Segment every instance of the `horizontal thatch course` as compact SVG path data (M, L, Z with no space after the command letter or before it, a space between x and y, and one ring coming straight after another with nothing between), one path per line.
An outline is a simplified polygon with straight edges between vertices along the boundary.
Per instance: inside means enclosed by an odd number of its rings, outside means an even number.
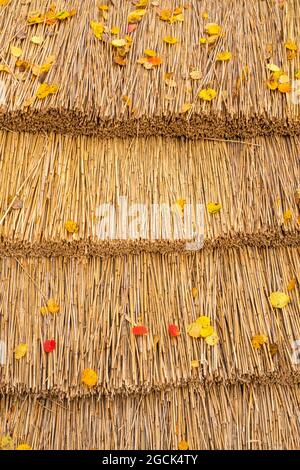
M134 32L128 34L133 41L124 66L115 63L116 48L110 44L113 39L124 38L128 31L128 14L136 9L131 1L114 0L106 2L109 7L103 18L94 0L56 0L57 11L77 9L76 15L53 25L41 24L28 25L27 18L31 10L46 12L54 2L38 0L27 2L12 0L5 6L0 7L1 65L10 69L12 73L0 72L0 79L4 81L5 93L0 115L0 127L27 131L48 130L73 133L97 133L102 136L169 135L185 135L192 138L204 135L227 137L277 133L290 135L300 132L299 105L292 102L287 94L269 90L265 84L271 73L265 68L268 62L278 65L293 80L300 67L298 52L293 60L289 60L284 44L286 40L300 41L299 0L286 0L282 2L275 0L225 0L215 1L205 0L159 1L157 7L149 0L145 14ZM221 25L222 33L214 45L200 44L200 38L205 36L205 25L211 22ZM170 25L167 21L161 21L158 14L161 8L172 9L183 6L183 20ZM136 61L143 58L145 49L154 49L163 63L149 71ZM28 101L35 96L41 82L58 85L59 91L43 100L36 100L27 107ZM33 76L32 65L43 65L49 56L56 56L52 68L41 76ZM209 104L198 98L198 92L207 86L217 90L217 97ZM90 27L90 20L101 22L107 29L101 41L94 36ZM30 64L28 70L15 66L17 59L11 52L10 46L22 48L21 60ZM216 62L217 53L226 50L233 54L229 62ZM174 36L179 42L174 45L167 44L162 40L166 36ZM192 70L200 70L199 80L191 79L190 74ZM38 45L31 42L33 36L43 37L43 43ZM185 114L179 114L186 102L193 107ZM110 33L113 26L121 29L117 36ZM209 18L202 18L206 11Z
M269 386L213 386L206 390L189 388L177 389L165 393L156 392L149 395L110 399L89 398L59 401L50 398L44 399L26 396L21 397L3 396L0 400L0 436L7 435L11 436L15 445L26 443L34 449L81 449L85 450L96 449L163 449L167 450L178 449L178 445L183 439L188 442L190 449L268 449L279 450L300 448L300 422L299 418L300 396L300 388L275 385Z
M249 382L253 380L264 383L276 381L284 384L299 382L300 372L294 341L300 339L299 298L299 270L300 254L298 248L258 249L245 248L188 255L157 255L143 254L129 257L67 259L59 257L50 259L23 259L1 258L0 311L0 337L6 346L6 360L1 369L1 387L4 392L29 392L44 396L74 396L98 393L111 394L118 393L125 394L182 385L188 382ZM187 326L200 315L207 315L220 338L218 346L208 346L203 339L194 339L187 335ZM272 308L268 299L271 292L278 291L289 292L290 303L282 310ZM86 368L96 369L98 376L98 385L90 390L81 383L81 371ZM61 306L57 315L41 315L40 309L51 297ZM267 334L268 344L256 351L251 344L252 337L258 334ZM28 343L28 354L20 360L16 360L13 351L19 343ZM140 322L148 328L149 334L140 338L132 334L131 327ZM53 338L57 343L56 350L49 354L43 352L43 341ZM176 338L169 337L168 328L170 324L177 324L182 334ZM295 290L287 291L290 279L296 280ZM274 342L279 351L272 357L270 346ZM192 287L198 288L198 295L193 298ZM199 367L191 367L194 360L199 360Z
M178 199L183 199L195 209L197 204L204 204L204 248L241 246L292 245L299 243L299 198L296 194L300 180L299 139L276 137L271 139L261 138L251 140L248 144L205 140L193 141L184 139L158 138L106 139L68 136L2 132L0 136L0 254L5 256L102 255L137 253L141 251L165 252L186 250L185 240L177 239L172 227L169 236L165 240L161 229L159 233L160 239L154 241L148 231L147 239L100 240L98 228L101 219L97 214L98 207L106 203L111 204L116 210L116 228L120 228L118 207L122 196L127 198L129 209L132 204L145 204L149 215L147 229L151 226L151 204L165 204L171 207ZM65 223L69 218L78 223L79 231L73 235L66 232ZM218 214L209 214L206 207L208 202L221 202L222 208ZM284 218L289 211L291 218ZM128 223L134 219L129 216Z

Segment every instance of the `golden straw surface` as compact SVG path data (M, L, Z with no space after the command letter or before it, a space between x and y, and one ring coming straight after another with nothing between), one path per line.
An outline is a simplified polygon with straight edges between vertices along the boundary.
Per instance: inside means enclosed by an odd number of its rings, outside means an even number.
M138 256L71 259L61 258L23 259L1 258L0 313L1 339L6 346L6 360L1 369L1 389L6 392L28 392L44 396L53 395L70 397L98 393L111 395L142 392L190 383L214 382L233 383L254 381L264 383L298 383L300 377L296 341L300 336L299 305L299 267L300 253L298 248L257 249L246 248L187 255L142 254ZM208 346L203 339L193 339L187 333L187 326L202 314L208 316L221 341L215 346ZM273 290L286 292L290 279L295 279L297 287L289 292L290 302L283 310L273 309L268 299ZM89 389L81 383L81 373L86 368L92 368L99 374L96 388ZM60 313L43 316L40 311L50 297L60 305ZM258 350L252 348L251 339L256 334L266 334L269 342ZM20 343L28 343L28 354L19 361L14 358L14 349ZM132 327L140 322L150 330L146 336L140 337L132 335ZM56 349L50 355L43 352L43 341L53 338L57 343ZM177 324L182 334L176 338L169 337L168 328L170 324ZM272 357L270 346L275 342L279 352ZM198 295L193 298L192 287L198 288ZM199 360L199 367L191 367L194 360Z
M266 82L270 75L266 63L274 63L293 79L300 67L298 55L292 60L288 60L288 52L284 45L287 40L300 41L299 0L286 0L281 6L279 1L243 0L200 1L194 0L167 0L157 6L149 2L145 13L134 32L128 34L128 14L136 9L131 1L116 0L108 3L109 8L104 17L94 0L56 0L57 11L77 9L76 15L53 25L43 23L30 25L27 20L32 11L47 12L53 0L24 2L12 0L5 6L0 7L0 63L12 72L0 71L0 78L4 83L5 93L0 116L0 127L30 131L44 130L126 137L130 135L185 135L192 138L203 135L214 137L228 137L278 133L292 135L300 132L298 97L267 89ZM124 67L115 63L116 48L111 45L112 39L123 38L127 35L133 40L126 58L127 63ZM207 23L218 23L223 30L214 45L200 44ZM43 100L36 100L27 107L27 101L35 97L41 82L59 85L59 91ZM153 49L163 62L149 71L136 61L143 57L145 49ZM177 7L183 7L183 20L170 24L159 19L160 8L173 10ZM55 57L52 68L41 76L34 76L31 71L32 65L42 65L50 55ZM204 102L197 96L200 90L209 87L215 89L218 95L213 102ZM90 20L101 22L106 29L101 41L92 34ZM217 54L228 49L233 56L229 62L217 62ZM179 42L174 45L166 44L162 39L167 36L174 36ZM21 58L16 58L11 52L11 46L21 48ZM194 70L200 71L200 78L194 81L189 74ZM36 36L43 38L43 43L37 46L30 39ZM185 103L193 105L187 114L180 114ZM118 27L120 31L117 36L111 33L111 27ZM16 66L17 60L25 61L25 65ZM208 12L208 20L202 16Z
M165 392L155 392L149 395L110 399L93 397L80 399L58 401L50 398L42 399L35 397L3 396L0 400L0 435L10 435L15 445L26 443L34 449L81 449L85 450L98 449L150 449L177 450L180 441L187 440L190 449L253 449L268 450L300 449L300 424L299 417L300 395L299 387L282 386L274 384L269 387L256 385L244 386L240 385L225 387L217 384L206 389L189 387Z
M98 138L68 136L2 132L0 138L0 254L7 256L41 256L116 255L149 251L156 252L185 251L187 238L177 237L172 227L166 238L161 227L158 232L158 238L154 239L150 232L153 222L151 211L153 204L165 204L171 209L177 200L184 199L195 214L197 204L204 204L204 248L209 249L215 247L295 245L299 242L299 198L296 194L300 178L299 139L278 137L252 139L249 144L203 140L195 141L161 137L103 140ZM146 233L135 239L126 233L127 239L121 239L117 232L121 225L118 211L122 197L127 199L129 215L132 204L146 205L147 215ZM111 239L102 239L99 230L101 219L98 210L105 204L111 204L116 211L115 234ZM79 225L79 233L69 234L65 228L65 222L70 218ZM206 207L208 202L221 202L222 208L218 214L209 214ZM135 218L128 215L126 222L128 228ZM291 218L285 221L285 211L291 211Z

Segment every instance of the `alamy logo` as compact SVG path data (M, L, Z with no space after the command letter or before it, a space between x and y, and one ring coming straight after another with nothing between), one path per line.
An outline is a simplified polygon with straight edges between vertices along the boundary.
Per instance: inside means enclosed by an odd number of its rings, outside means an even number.
M6 345L3 340L0 340L0 366L2 366L6 364Z
M186 240L186 249L191 251L200 249L203 245L204 233L204 204L191 205L182 200L171 205L167 204L159 204L155 203L146 205L142 203L129 204L126 196L121 196L117 205L107 203L99 205L96 211L97 221L96 233L98 238L105 240L149 240L153 241L158 240Z
M293 80L292 83L292 87L291 91L290 98L291 103L295 105L300 104L300 80Z
M300 364L300 339L296 340L294 340L291 344L293 350L292 357L291 359L293 364Z

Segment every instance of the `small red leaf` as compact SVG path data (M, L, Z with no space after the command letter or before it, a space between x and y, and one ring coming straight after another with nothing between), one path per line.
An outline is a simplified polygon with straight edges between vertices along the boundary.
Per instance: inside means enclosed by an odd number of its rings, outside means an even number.
M177 325L173 324L170 324L168 328L168 329L170 336L175 337L179 336L180 335L180 331Z
M142 325L138 325L140 326L136 326L132 328L132 330L133 334L138 336L147 334L148 333L148 329L144 326Z
M46 340L43 345L44 349L45 352L48 353L52 352L56 347L56 343L55 340Z

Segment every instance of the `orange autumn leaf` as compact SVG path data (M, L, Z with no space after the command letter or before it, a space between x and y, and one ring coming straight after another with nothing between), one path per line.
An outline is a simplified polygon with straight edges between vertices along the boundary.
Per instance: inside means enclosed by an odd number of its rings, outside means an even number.
M121 66L125 66L127 63L125 58L118 55L119 56L115 56L114 58L114 62L119 65Z
M159 57L149 57L148 60L148 62L155 66L157 66L161 64L162 64L162 59Z
M288 82L284 83L279 83L278 86L278 90L282 93L287 93L291 92L291 84Z
M296 279L294 278L292 278L289 282L287 286L287 290L290 291L294 290L296 286Z

